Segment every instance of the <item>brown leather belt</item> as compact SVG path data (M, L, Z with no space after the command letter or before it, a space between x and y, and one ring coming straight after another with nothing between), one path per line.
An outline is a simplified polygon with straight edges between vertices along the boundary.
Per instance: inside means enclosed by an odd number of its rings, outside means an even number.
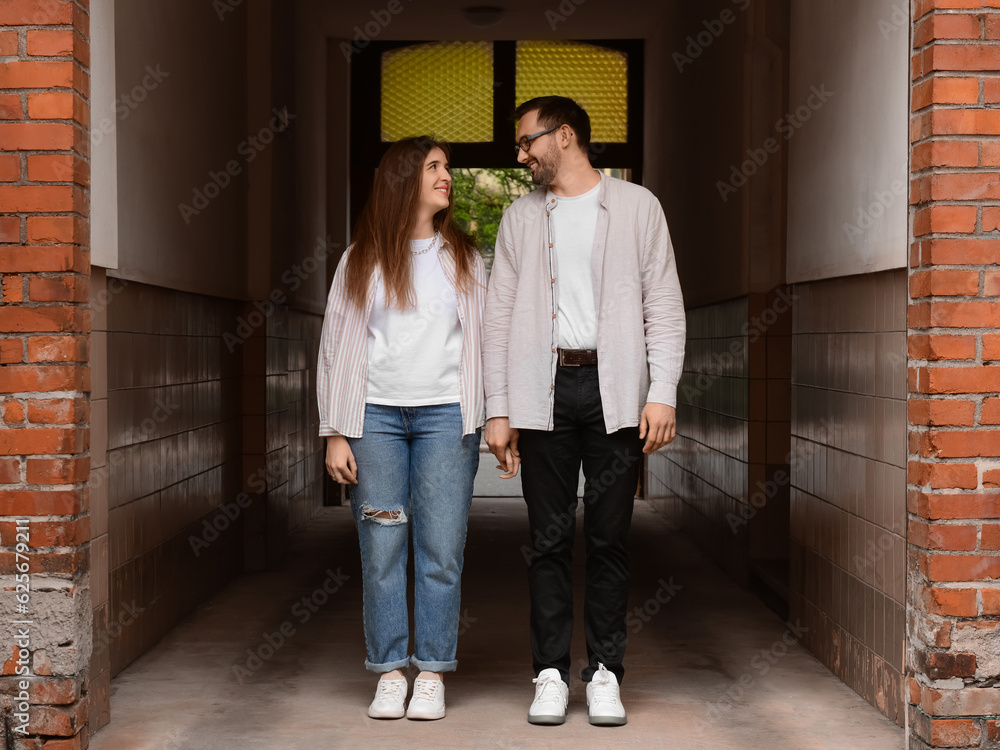
M558 364L564 366L596 365L598 363L597 350L584 350L564 349L560 348L558 351Z

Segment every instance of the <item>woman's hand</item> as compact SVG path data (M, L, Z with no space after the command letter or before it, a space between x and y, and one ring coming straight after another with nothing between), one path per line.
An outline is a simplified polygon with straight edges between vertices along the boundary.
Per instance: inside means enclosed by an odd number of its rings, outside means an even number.
M357 484L357 468L355 457L345 436L327 436L326 465L327 472L340 484Z
M520 456L517 446L519 435L518 429L509 427L509 419L505 417L494 417L487 421L484 438L491 451L500 463L496 468L503 470L500 478L512 478L517 475L520 462Z

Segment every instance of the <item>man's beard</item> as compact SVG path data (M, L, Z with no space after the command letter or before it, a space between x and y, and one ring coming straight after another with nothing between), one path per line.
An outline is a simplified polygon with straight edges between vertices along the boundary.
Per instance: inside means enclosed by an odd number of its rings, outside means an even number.
M551 148L545 155L551 159L544 163L536 157L536 168L532 173L532 180L535 185L545 187L551 186L555 178L558 166L558 157Z
M532 173L532 180L535 185L545 187L550 187L555 176L555 169L549 165L543 166L539 160L537 168Z

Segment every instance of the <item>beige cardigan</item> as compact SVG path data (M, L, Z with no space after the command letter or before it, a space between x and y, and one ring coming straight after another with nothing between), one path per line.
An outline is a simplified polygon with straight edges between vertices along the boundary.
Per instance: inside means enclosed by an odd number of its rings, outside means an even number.
M640 412L647 401L676 406L676 392L682 369L685 343L685 314L672 246L663 210L655 196L644 187L602 175L599 214L593 251L593 280L598 319L598 367L606 432L639 425ZM501 220L487 297L484 324L484 359L487 418L508 416L512 427L545 430L553 429L553 400L558 348L558 273L544 188L516 200Z

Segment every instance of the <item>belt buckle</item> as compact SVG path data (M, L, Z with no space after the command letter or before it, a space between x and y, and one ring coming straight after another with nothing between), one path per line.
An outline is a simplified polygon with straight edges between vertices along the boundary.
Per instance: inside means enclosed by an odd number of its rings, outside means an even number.
M570 362L566 361L565 356L567 352L572 350L560 349L558 351L558 362L560 366L572 366L577 367L581 366L580 362Z

